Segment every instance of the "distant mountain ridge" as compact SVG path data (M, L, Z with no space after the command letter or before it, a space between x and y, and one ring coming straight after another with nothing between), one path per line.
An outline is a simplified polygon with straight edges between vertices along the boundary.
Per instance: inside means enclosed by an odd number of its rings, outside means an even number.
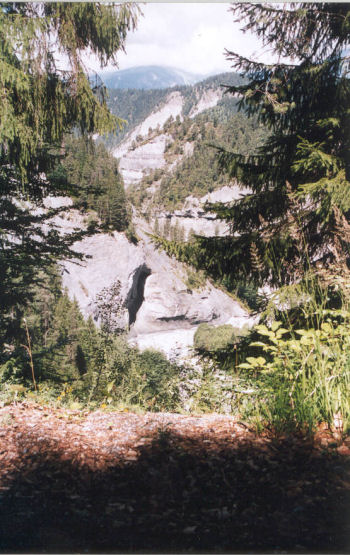
M181 96L181 117L193 117L195 109L198 112L210 106L214 106L222 95L224 91L223 85L240 85L244 82L241 76L233 72L229 73L223 73L208 77L192 85L177 85L172 87L153 89L135 89L108 88L109 96L107 101L109 109L120 118L127 122L122 129L117 131L116 133L104 138L104 142L107 144L108 148L115 148L123 139L126 135L131 133L136 127L146 120L151 114L160 110L166 105L171 96ZM209 100L212 95L214 98L212 102Z
M108 88L117 89L142 89L146 90L167 88L180 85L191 85L204 79L206 76L188 72L175 68L160 66L140 66L127 69L103 73L100 77Z

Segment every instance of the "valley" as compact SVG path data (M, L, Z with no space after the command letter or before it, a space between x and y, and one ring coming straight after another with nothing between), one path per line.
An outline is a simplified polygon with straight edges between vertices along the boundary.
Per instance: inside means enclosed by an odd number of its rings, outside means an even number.
M235 101L223 99L223 88L220 84L221 75L196 85L168 92L140 123L134 124L116 147L110 150L116 159L132 209L132 224L137 240L137 244L130 243L123 233L115 231L86 238L76 247L88 259L82 263L66 262L63 267L63 287L67 288L70 298L76 299L85 318L91 316L99 324L100 317L96 300L102 291L107 292L116 282L120 283L120 302L123 307L120 327L128 330L129 342L142 350L150 348L162 351L170 360L181 362L193 359L193 339L199 325L205 323L214 326L230 325L237 329L248 328L256 321L239 299L216 287L204 275L199 283L191 284L192 269L159 250L150 238L154 233L187 241L195 234L206 235L226 235L227 226L203 208L206 202L229 202L248 191L215 170L216 182L210 173L215 162L215 149L209 145L208 140L232 140L232 112L235 108ZM244 135L244 117L233 115L242 126L236 130L238 144ZM250 129L253 139L261 142L262 132L258 127ZM176 203L170 201L176 190L180 191ZM190 97L192 103L186 116L184 109ZM82 220L74 223L84 228ZM227 82L228 74L221 77ZM190 174L194 167L198 173ZM160 91L154 91L155 98Z
M350 153L349 6L341 3L266 4L231 3L4 2L0 10L0 512L0 553L79 553L198 553L346 553L350 546Z

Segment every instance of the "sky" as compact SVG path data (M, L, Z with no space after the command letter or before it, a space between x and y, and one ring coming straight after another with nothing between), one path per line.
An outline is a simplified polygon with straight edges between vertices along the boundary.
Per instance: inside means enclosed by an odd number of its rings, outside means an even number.
M119 53L118 60L119 70L144 65L163 65L173 67L202 75L230 71L230 62L225 59L224 52L225 48L247 56L257 53L261 50L260 45L255 37L249 34L243 34L240 30L240 24L233 22L234 16L229 10L230 3L205 3L174 2L170 3L148 3L141 6L143 14L139 19L137 31L129 33L126 43L126 54ZM99 71L97 64L90 58L87 64L89 68Z

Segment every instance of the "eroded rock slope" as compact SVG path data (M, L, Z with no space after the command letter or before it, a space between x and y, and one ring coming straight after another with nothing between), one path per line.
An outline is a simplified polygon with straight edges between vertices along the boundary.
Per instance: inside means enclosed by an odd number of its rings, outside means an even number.
M228 323L240 327L250 322L249 316L239 303L206 281L202 288L191 289L188 284L188 271L186 267L163 252L157 250L147 235L149 229L145 221L137 220L136 225L140 240L137 245L131 244L122 233L101 234L86 238L74 247L89 258L78 264L73 261L63 263L63 285L68 288L70 298L76 298L85 317L92 316L97 323L100 319L99 296L103 291L108 292L118 280L121 284L120 295L120 303L124 306L120 316L121 325L129 328L129 340L141 348L153 347L163 351L170 357L186 357L193 342L193 336L199 324L205 322L217 325Z

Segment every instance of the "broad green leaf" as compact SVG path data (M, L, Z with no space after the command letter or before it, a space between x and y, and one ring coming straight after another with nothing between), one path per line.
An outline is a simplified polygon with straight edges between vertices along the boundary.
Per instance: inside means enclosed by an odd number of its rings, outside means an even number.
M325 322L324 321L321 325L321 328L325 333L330 334L333 332L333 328L329 323Z
M300 343L303 345L310 345L314 342L313 341L312 337L304 335L301 338Z
M269 336L270 338L271 334L271 331L264 325L259 325L254 328L262 335Z
M253 366L255 367L259 367L265 364L266 360L262 357L247 357L247 361Z
M289 330L288 330L284 328L279 328L276 334L276 338L277 336L278 338L287 333L289 333Z
M256 359L257 361L260 365L264 365L266 364L266 360L265 358L260 356L261 357L259 357Z
M294 341L294 340L289 342L288 347L291 349L299 352L301 350L301 346L299 341Z

